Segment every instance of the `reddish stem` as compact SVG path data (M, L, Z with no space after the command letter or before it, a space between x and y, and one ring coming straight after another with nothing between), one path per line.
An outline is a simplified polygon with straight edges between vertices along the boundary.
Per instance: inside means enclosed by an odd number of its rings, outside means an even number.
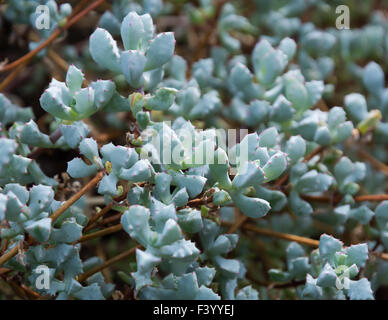
M86 8L71 18L67 22L63 28L59 28L54 31L51 35L36 48L28 53L22 57L10 63L0 67L0 72L4 72L9 71L22 64L32 59L33 57L50 44L65 30L69 29L72 25L79 21L81 18L104 2L104 0L97 0Z

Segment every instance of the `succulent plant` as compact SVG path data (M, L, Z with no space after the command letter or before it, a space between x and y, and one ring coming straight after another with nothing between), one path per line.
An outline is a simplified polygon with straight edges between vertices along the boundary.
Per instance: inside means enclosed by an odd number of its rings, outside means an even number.
M388 124L388 92L385 81L388 21L379 11L371 13L371 4L359 5L355 11L367 24L347 30L334 30L332 12L336 4L323 1L253 1L243 10L241 1L164 2L160 0L114 1L98 18L87 45L63 40L57 44L71 63L63 77L58 71L65 66L45 48L63 31L73 9L66 3L32 1L6 1L4 17L15 38L38 21L37 4L49 7L51 24L48 30L38 30L40 41L29 43L31 49L43 46L34 65L34 79L21 90L0 95L0 266L37 296L58 299L107 299L111 298L217 300L289 298L296 299L374 299L381 287L387 286L388 206L386 191ZM124 230L123 237L110 237L99 242L98 250L109 250L107 261L93 255L88 240ZM133 254L132 260L111 269L119 273L112 284L101 270ZM94 2L73 16L72 25L100 3ZM48 287L38 287L39 274L46 267L48 271ZM31 60L29 56L0 68L2 73ZM48 72L51 80L42 94L39 88ZM95 200L98 204L95 214L89 214ZM305 22L307 13L313 15L312 21ZM0 84L5 90L10 77ZM22 107L25 100L33 107Z
M298 287L298 293L302 299L340 299L363 300L374 299L370 283L365 277L358 280L353 280L359 273L360 268L364 267L368 258L368 248L366 244L353 245L349 247L343 247L342 242L330 236L324 234L320 237L319 248L313 251L310 256L310 260L305 255L304 249L297 243L290 243L287 249L287 263L288 271L286 272L274 269L270 270L270 274L273 280L278 281L288 281L291 279L300 280L305 279L305 284Z

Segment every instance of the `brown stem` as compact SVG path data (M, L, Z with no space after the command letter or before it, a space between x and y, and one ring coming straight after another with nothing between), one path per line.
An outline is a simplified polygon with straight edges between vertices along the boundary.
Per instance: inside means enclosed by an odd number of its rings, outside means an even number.
M114 203L112 202L106 206L98 212L91 217L88 223L85 227L84 230L85 232L90 230L95 227L95 222L102 216L104 215L111 210L114 205Z
M286 240L289 241L293 241L311 246L316 247L318 247L320 241L300 236L289 234L278 232L271 230L258 227L254 225L250 224L246 224L241 227L246 230L255 232L256 233L268 236ZM225 225L230 225L229 223Z
M114 233L123 229L123 227L121 224L117 224L117 225L95 232L82 236L79 240L74 243L77 243L82 242L93 239L101 237L109 234ZM0 266L1 266L6 262L17 254L19 250L19 245L17 245L6 253L0 257Z
M98 134L95 138L97 142L102 144L107 142L111 142L113 139L122 137L123 135L122 131L114 131L112 132L106 133L102 133Z
M322 146L320 146L318 147L311 152L310 154L305 157L303 161L306 162L310 160L316 155L320 153L324 150L324 147Z
M6 250L8 246L8 239L3 239L2 247L1 251L1 255L2 253L3 255Z
M23 300L28 300L29 298L27 294L14 280L10 279L4 279L12 289L17 296Z
M3 275L4 275L12 271L11 269L5 268L0 268L0 276Z
M334 204L338 203L341 199L340 197L324 196L308 195L300 195L301 198L307 201L312 202L330 203L334 203Z
M383 253L377 252L372 251L371 254L373 254L375 256L384 260L388 260L388 255L387 253Z
M0 83L0 91L1 91L6 88L6 87L20 72L29 62L32 59L27 59L26 61L22 63L8 76ZM74 9L69 17L69 19L79 12L86 5L89 0L82 0ZM61 61L66 63L63 59L56 55L59 59L54 60L57 64L61 58L63 60ZM38 148L37 151L38 156L41 153L42 149ZM62 63L61 64L62 69L64 65L65 64ZM0 72L5 70L3 70L0 66ZM37 43L40 39L36 39ZM87 83L86 79L83 83ZM51 52L52 54L56 54L52 51ZM50 52L48 52L49 57L50 56Z
M337 196L337 197L326 196L306 195L301 195L301 198L308 201L314 202L329 203L327 202L337 203L341 201L341 197ZM362 195L354 197L355 202L372 201L381 201L388 200L388 194L379 194L377 195Z
M66 61L52 50L51 48L50 50L48 50L47 54L50 59L66 73L68 69L68 65Z
M58 126L55 131L51 134L49 138L50 138L50 140L54 145L57 142L62 135L62 133L59 126Z
M19 249L19 245L16 245L10 250L6 253L1 256L0 259L0 266L1 266L6 262L16 255L17 254Z
M48 57L65 73L67 73L69 66L67 62L60 56L51 49L49 50L48 51ZM85 78L83 81L83 85L87 86L91 83Z
M9 284L9 285L17 296L22 299L26 300L27 299L39 299L43 297L38 293L32 290L26 286L27 285L22 284L11 277L8 278L4 277L5 273L0 273L0 277L7 283Z
M38 293L27 287L26 285L22 284L21 287L26 293L29 297L29 298L36 299L41 299L44 297L42 296Z
M123 213L120 212L120 213L114 215L106 218L101 221L100 224L101 225L105 225L109 223L115 222L120 219Z
M246 224L242 226L243 229L254 232L260 234L285 240L292 241L307 245L314 247L319 247L319 240L312 239L305 237L289 234L278 232L272 230L266 229L261 228L251 224ZM372 254L384 260L388 260L388 253L369 252ZM222 222L222 225L230 227L234 224L227 222Z
M359 155L363 158L370 162L372 166L373 166L377 169L383 173L388 176L388 166L376 159L367 152L363 150L360 148L358 151Z
M99 183L102 178L103 178L104 174L103 172L100 172L91 180L79 191L69 199L58 209L50 216L53 222L64 212L72 205L77 201L86 193L96 185Z
M91 276L100 271L114 264L119 261L124 259L136 252L136 248L137 249L142 247L138 245L118 255L91 269L79 275L77 280L81 283Z
M289 177L289 173L287 171L287 173L274 183L274 187L279 187L285 184Z
M213 33L217 31L217 22L222 10L223 5L229 1L225 0L219 0L214 4L215 8L215 13L212 19L207 23L208 27L206 32L202 40L197 47L197 49L194 55L194 61L197 61L201 56L203 50L206 46L211 38L213 34Z
M78 200L87 192L97 184L102 178L104 174L103 172L100 172L91 180L78 192L69 199L59 208L50 216L52 223L54 223L56 219L72 205ZM21 242L17 245L7 252L0 257L0 266L1 266L6 262L16 255L18 253L19 247L19 246L24 244Z
M232 233L233 233L243 225L249 218L249 217L243 214L241 214L241 215L237 221L230 227L227 233L231 234Z
M95 223L99 218L103 216L107 213L112 209L116 202L119 202L125 199L126 197L126 193L118 197L112 200L113 201L98 212L91 217L87 225L85 226L84 231L88 231L92 229L95 225Z
M278 283L270 284L268 287L268 289L278 289L291 288L296 287L302 285L303 285L307 282L305 280L301 280L299 281L293 280L293 281L285 283Z
M206 205L208 203L212 201L213 196L209 196L211 197L204 197L196 199L193 199L187 202L186 206L193 207L197 207L202 205Z
M0 72L5 72L13 69L26 62L29 62L33 57L50 44L65 30L69 29L71 26L81 19L81 18L104 2L104 0L97 0L86 8L81 11L77 14L68 20L64 27L54 30L52 34L36 48L28 53L22 57L12 62L5 65L0 68Z
M74 243L78 243L93 239L100 237L117 232L123 229L122 225L120 224L118 224L113 226L102 230L88 234L83 236L78 240Z
M381 201L388 200L388 194L379 194L377 195L363 195L357 196L354 198L356 202L369 201Z
M0 84L0 92L4 90L17 76L21 70L25 67L27 63L22 63L5 78Z

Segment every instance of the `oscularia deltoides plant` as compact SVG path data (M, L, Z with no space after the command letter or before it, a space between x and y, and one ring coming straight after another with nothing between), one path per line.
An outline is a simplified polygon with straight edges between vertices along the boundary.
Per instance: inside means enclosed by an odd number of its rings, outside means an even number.
M339 28L335 13L340 1L239 1L174 1L122 0L82 2L78 5L53 1L5 0L0 35L7 47L2 46L0 76L0 298L47 299L199 299L203 300L266 299L324 299L357 300L385 298L388 282L388 91L385 79L388 68L388 20L378 1L349 1L351 28Z

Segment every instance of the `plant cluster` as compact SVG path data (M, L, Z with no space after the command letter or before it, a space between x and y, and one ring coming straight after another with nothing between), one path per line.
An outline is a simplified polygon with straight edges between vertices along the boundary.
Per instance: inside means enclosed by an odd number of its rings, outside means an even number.
M336 30L332 17L337 4L320 0L252 1L246 9L244 2L201 0L197 6L189 1L113 1L98 17L85 47L77 51L70 43L61 44L67 63L47 48L62 28L66 29L105 1L97 0L83 8L49 1L5 1L4 20L33 29L39 16L35 11L36 5L47 5L52 23L50 29L37 32L39 40L28 44L34 55L0 67L0 73L33 62L38 69L50 59L66 68L61 80L53 77L37 101L30 102L34 107L23 107L12 94L0 93L0 278L21 287L21 298L90 299L132 298L147 299L374 299L388 283L388 197L387 192L388 92L385 82L388 58L388 21L380 11L350 1L352 20L357 26L348 30ZM44 156L66 153L66 172L55 175L45 169ZM48 287L37 286L44 265L49 271ZM172 27L160 32L158 24L170 19ZM111 274L105 271L120 260L125 262ZM31 85L37 91L46 71L41 70L40 80ZM233 142L227 131L238 130L237 139ZM90 210L92 197L100 200L99 206ZM173 31L178 23L190 32ZM39 111L45 118L36 118L36 103ZM191 37L195 39L195 50L191 48ZM118 254L109 259L105 252ZM7 88L8 77L0 87Z

